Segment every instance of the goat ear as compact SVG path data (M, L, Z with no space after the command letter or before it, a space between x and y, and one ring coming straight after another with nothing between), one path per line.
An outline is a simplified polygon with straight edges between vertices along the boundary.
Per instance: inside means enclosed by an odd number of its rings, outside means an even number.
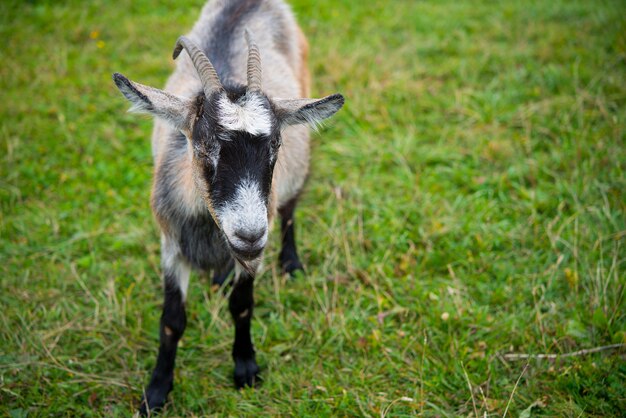
M121 74L115 72L113 79L117 87L122 93L133 105L128 111L134 112L150 114L161 118L168 122L177 129L183 131L190 131L192 118L190 117L193 110L193 104L191 100L168 93L158 89L133 82Z
M277 109L278 118L283 126L303 124L309 124L315 126L325 119L335 114L344 105L344 97L340 94L335 94L319 99L274 99L273 102Z

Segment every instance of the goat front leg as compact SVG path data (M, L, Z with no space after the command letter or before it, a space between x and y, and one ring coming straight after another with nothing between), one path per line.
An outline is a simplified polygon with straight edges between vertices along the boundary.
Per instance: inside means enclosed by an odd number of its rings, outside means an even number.
M240 389L246 386L253 386L260 380L259 373L259 368L256 362L255 355L250 332L254 301L253 297L254 277L248 273L238 271L229 300L229 309L233 319L235 327L235 336L232 353L235 365L234 378L236 388Z
M164 282L164 301L160 324L160 345L156 365L149 384L141 401L140 413L144 416L148 415L148 411L153 411L162 408L166 401L169 393L173 388L173 382L177 345L184 332L186 325L185 301L190 272L190 267L181 257L179 253L164 242L162 246Z
M283 272L289 274L293 277L298 271L304 272L304 269L297 252L295 239L294 218L294 212L297 201L297 197L295 197L279 208L279 212L281 220L281 234L282 238L281 247L281 251L279 255L279 261Z

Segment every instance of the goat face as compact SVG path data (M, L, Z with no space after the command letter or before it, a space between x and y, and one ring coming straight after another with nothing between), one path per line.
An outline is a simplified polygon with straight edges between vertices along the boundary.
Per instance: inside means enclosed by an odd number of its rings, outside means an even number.
M260 256L266 244L268 233L268 216L270 212L272 175L281 141L278 120L270 100L260 92L250 92L242 88L219 91L207 98L200 95L198 99L199 106L191 137L194 178L196 186L201 193L216 222L221 228L234 256L239 259L250 260Z

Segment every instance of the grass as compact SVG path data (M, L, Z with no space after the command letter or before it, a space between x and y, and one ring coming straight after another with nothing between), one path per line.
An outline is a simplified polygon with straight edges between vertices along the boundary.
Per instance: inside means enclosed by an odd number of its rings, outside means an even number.
M293 7L310 42L315 95L343 92L348 104L316 138L312 176L297 212L298 243L309 274L291 281L278 274L276 232L267 252L266 268L256 288L257 304L253 332L265 383L257 390L234 391L230 347L233 332L223 297L211 290L207 278L193 276L188 299L189 324L179 352L176 387L163 416L503 416L613 416L623 414L626 401L624 349L556 360L504 361L500 355L509 352L558 354L626 341L626 141L626 22L621 1L414 1L370 2L293 0ZM148 206L152 164L149 143L151 121L124 112L128 106L110 80L115 70L143 83L161 87L171 70L172 43L196 20L203 1L37 1L10 1L0 3L0 147L0 416L129 416L135 409L156 357L161 298L158 233Z

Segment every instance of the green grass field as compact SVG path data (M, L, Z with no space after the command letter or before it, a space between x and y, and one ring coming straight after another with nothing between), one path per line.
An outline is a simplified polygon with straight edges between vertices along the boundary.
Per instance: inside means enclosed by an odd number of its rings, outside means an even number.
M626 342L626 4L622 1L367 1L293 0L293 7L310 42L315 96L341 92L348 98L345 108L316 135L312 175L297 212L297 238L308 275L290 281L278 273L276 230L266 253L265 269L257 284L253 332L265 384L239 393L233 389L230 347L234 333L223 296L211 289L208 278L193 275L188 300L189 323L178 356L175 389L162 416L364 416L375 417L440 416L617 416L626 411L626 351L622 348L556 359L507 360L505 353L559 354ZM159 236L148 205L152 165L149 138L152 121L126 112L128 105L110 79L115 70L147 85L162 86L173 67L171 52L176 38L190 29L204 1L7 1L0 2L0 275L0 416L127 416L134 412L156 358L161 299Z

